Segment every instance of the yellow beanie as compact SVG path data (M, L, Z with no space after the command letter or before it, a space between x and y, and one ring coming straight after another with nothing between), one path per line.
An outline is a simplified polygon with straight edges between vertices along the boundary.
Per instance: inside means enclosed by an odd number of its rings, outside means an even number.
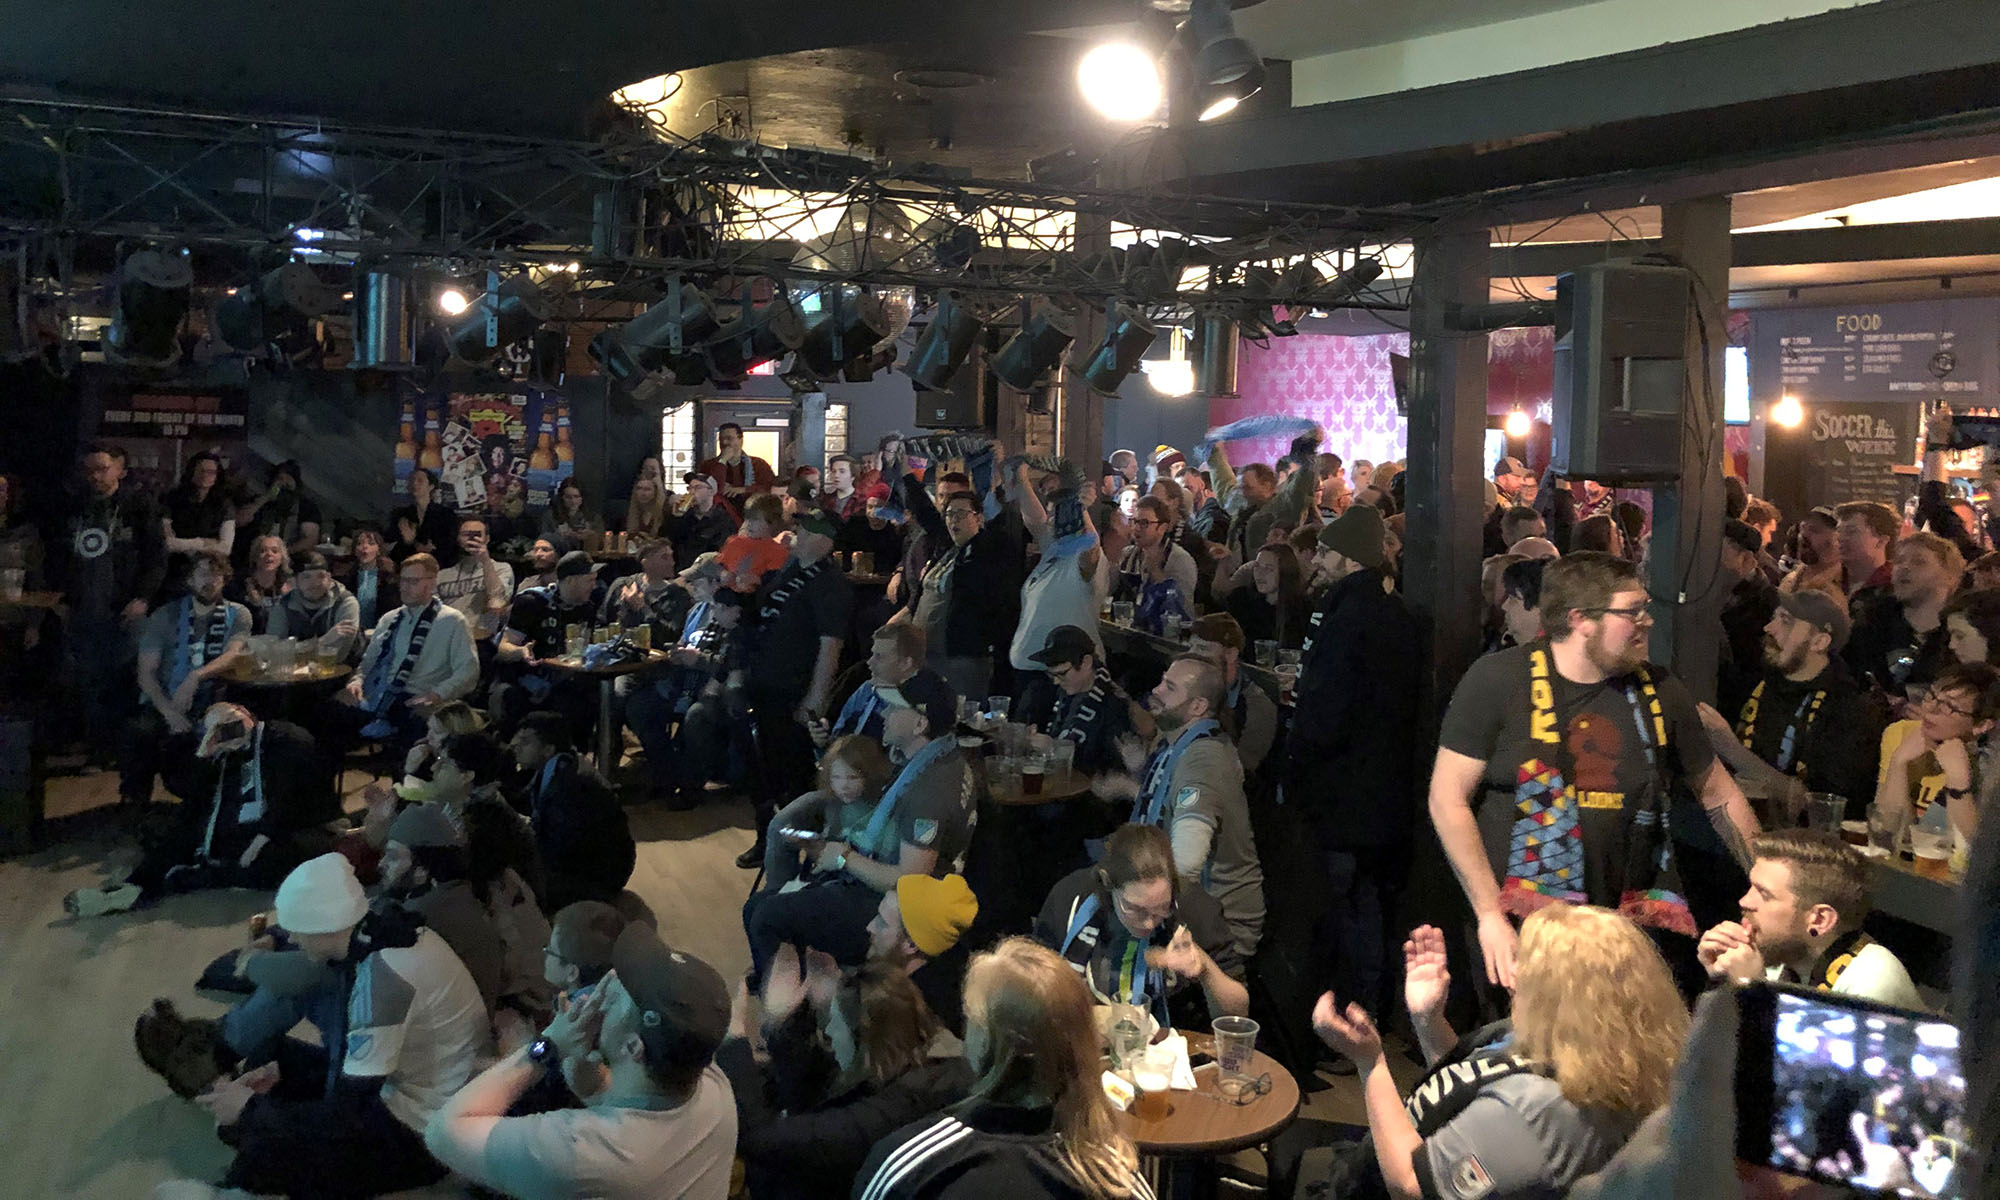
M899 907L906 933L913 945L927 957L936 957L950 950L970 927L978 912L978 902L964 878L954 874L939 878L912 874L903 876L896 882Z

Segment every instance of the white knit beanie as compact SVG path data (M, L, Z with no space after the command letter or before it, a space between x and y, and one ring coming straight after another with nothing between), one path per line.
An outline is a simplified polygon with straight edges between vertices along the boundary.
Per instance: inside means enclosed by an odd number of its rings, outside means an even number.
M277 892L276 909L279 927L296 934L335 933L358 926L367 909L366 897L349 860L339 853L328 853L301 864L286 877Z

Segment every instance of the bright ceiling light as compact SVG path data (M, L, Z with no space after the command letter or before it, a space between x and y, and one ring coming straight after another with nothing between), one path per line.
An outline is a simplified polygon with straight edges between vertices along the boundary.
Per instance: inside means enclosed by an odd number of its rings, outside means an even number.
M2000 175L1863 202L1787 220L1733 230L1738 233L1988 218L2000 216Z
M1785 428L1796 428L1803 423L1804 415L1802 404L1795 396L1786 394L1771 409L1770 417L1773 422Z
M1199 120L1210 121L1227 113L1261 89L1266 78L1262 59L1248 41L1238 35L1228 0L1193 0L1183 34L1193 53L1193 68L1200 108Z
M1216 119L1234 110L1241 102L1241 97L1233 95L1223 95L1214 99L1198 116L1198 120L1205 122Z
M1078 68L1079 87L1086 101L1102 115L1115 121L1137 121L1153 115L1160 109L1164 93L1161 76L1154 56L1131 43L1107 43L1093 48L1082 59Z
M1144 365L1144 372L1151 387L1160 395L1176 398L1186 396L1195 389L1196 379L1194 368L1185 351L1185 331L1176 325L1171 331L1169 357L1164 360L1147 360Z
M1532 420L1524 410L1517 408L1508 413L1504 422L1504 431L1508 438L1515 440L1525 440L1532 430Z
M446 288L439 292L436 298L436 304L440 311L448 315L457 315L463 313L469 306L469 300L465 293L457 288Z
M677 73L669 73L642 80L618 89L611 93L611 99L619 105L634 109L647 109L664 103L678 93L682 85L682 77Z

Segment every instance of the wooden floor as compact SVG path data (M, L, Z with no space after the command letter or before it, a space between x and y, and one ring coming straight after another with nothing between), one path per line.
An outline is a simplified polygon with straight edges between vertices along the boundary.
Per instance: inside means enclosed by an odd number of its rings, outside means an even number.
M194 979L210 958L241 944L246 918L270 905L270 894L231 891L172 897L136 912L78 922L64 914L61 898L73 888L97 883L106 853L125 840L115 807L116 775L62 776L49 781L49 848L30 856L0 861L0 978L5 980L5 1002L0 1011L0 1095L9 1098L0 1125L0 1197L11 1200L53 1197L117 1200L144 1198L159 1181L179 1177L218 1180L230 1158L203 1112L175 1096L138 1061L131 1039L132 1023L156 995L171 997L188 1015L217 1016L222 1005L194 994ZM653 908L667 943L703 958L727 978L739 977L749 963L738 910L754 874L734 867L733 858L752 842L748 804L720 803L676 815L646 804L629 810L640 847L632 889ZM1350 1076L1307 1098L1304 1116L1330 1121L1363 1121L1358 1087ZM361 775L349 774L350 807L357 807ZM412 1195L459 1197L458 1189L439 1188Z

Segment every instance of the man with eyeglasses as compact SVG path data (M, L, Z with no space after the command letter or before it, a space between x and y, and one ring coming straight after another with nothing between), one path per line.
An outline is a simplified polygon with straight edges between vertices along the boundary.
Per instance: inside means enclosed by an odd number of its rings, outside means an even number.
M430 710L445 701L464 698L479 681L480 665L468 618L437 597L439 568L433 556L418 552L404 559L398 577L402 606L383 615L372 632L358 668L327 713L344 733L358 730L361 738L386 740L399 755L424 734L423 721Z
M1177 586L1185 604L1192 607L1198 581L1198 568L1189 552L1169 537L1177 522L1165 503L1151 495L1138 499L1135 514L1129 522L1133 530L1133 540L1120 561L1120 575L1115 594L1122 599L1138 600L1146 589L1170 581Z
M1478 659L1459 683L1444 719L1429 792L1431 819L1474 912L1486 984L1512 989L1518 940L1514 923L1548 903L1585 903L1614 908L1650 930L1682 975L1700 970L1693 958L1695 926L1668 830L1669 811L1676 827L1707 818L1739 864L1748 867L1746 842L1759 828L1739 787L1717 760L1686 686L1646 659L1651 624L1647 595L1635 565L1601 552L1580 552L1547 564L1539 606L1547 638Z
M1075 770L1090 776L1123 766L1118 746L1120 738L1138 731L1149 736L1153 724L1142 708L1118 686L1100 660L1098 649L1087 629L1066 624L1051 630L1042 648L1030 657L1046 670L1054 692L1034 686L1024 693L1024 717L1055 739L1076 742ZM1039 701L1048 700L1046 709Z
M976 468L972 489L943 491L940 508L932 503L915 474L904 474L897 493L902 505L925 534L930 557L921 574L914 615L927 636L927 664L961 696L985 696L991 681L996 648L1008 645L1019 615L1024 559L1019 516L1003 508L989 524L981 500L989 484L993 452L989 446L968 455L968 465Z
M1099 864L1073 872L1053 886L1035 922L1034 938L1063 956L1086 981L1097 1004L1131 1003L1145 1007L1162 1026L1199 1029L1216 1016L1249 1014L1249 995L1241 979L1246 963L1235 951L1219 903L1198 887L1189 886L1177 876L1172 848L1162 829L1130 823L1111 833Z

